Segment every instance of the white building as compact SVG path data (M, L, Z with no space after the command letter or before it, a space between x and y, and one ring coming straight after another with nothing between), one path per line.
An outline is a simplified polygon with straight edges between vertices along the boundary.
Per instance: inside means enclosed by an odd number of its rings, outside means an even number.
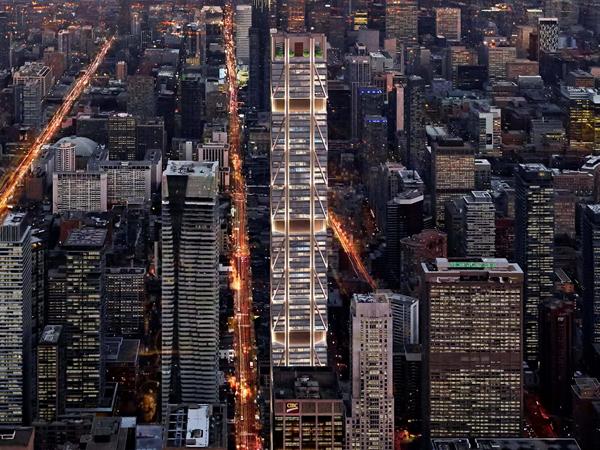
M218 217L218 166L216 162L204 163L189 161L169 161L163 174L162 189L162 397L163 406L172 403L214 403L218 401L219 302L218 243L219 228Z
M236 47L236 56L238 63L246 65L249 64L250 56L250 46L249 31L252 25L252 5L237 5L235 12L235 25L236 33L235 37Z
M108 197L107 186L107 174L105 173L87 171L78 171L76 172L55 172L53 175L53 182L52 186L53 194L53 212L58 214L70 211L99 212L107 211L107 201Z
M0 314L1 320L0 331L0 423L19 425L30 417L31 367L31 341L32 299L31 286L32 280L31 231L24 214L14 213L7 216L0 227Z
M373 294L354 294L351 305L352 331L351 346L352 389L351 394L352 411L349 421L349 449L356 450L370 449L389 450L394 449L394 407L393 384L393 325L392 310L389 297L383 292Z
M271 237L271 311L272 363L276 366L318 366L327 364L327 266L327 158L328 146L327 123L327 74L326 39L323 34L292 34L278 33L272 35L271 56Z

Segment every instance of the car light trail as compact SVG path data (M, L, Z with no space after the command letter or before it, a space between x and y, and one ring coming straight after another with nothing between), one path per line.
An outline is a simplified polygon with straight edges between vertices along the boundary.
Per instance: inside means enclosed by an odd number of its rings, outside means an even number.
M231 288L234 292L235 314L234 321L234 346L236 357L235 367L236 376L233 382L236 394L235 423L236 448L247 450L262 449L262 442L259 435L260 422L256 400L258 379L252 307L249 244L247 229L246 200L247 196L245 179L242 170L241 143L241 127L238 110L237 64L235 53L234 30L234 12L232 4L228 2L224 9L224 23L223 32L224 36L229 102L229 133L231 180L231 197L233 210L231 239L233 244L232 261Z
M32 164L39 155L43 146L48 143L56 134L60 128L64 119L70 112L74 104L78 99L95 74L114 42L115 38L111 37L103 45L82 76L78 78L61 105L18 164L0 188L0 214L4 213L7 209L19 185L23 180L25 176L30 169Z
M372 278L362 260L359 252L351 239L345 232L340 221L332 211L329 211L329 222L334 233L348 257L353 268L357 276L363 279L374 291L377 287L377 282Z

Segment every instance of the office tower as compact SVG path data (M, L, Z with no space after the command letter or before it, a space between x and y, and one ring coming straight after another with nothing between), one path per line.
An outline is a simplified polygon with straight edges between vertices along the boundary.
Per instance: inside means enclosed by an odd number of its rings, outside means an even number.
M558 19L554 18L538 18L538 51L545 53L554 53L558 51L559 29Z
M280 14L280 27L277 29L282 29L289 33L301 33L306 31L305 20L306 22L306 0L280 0L277 9Z
M163 437L164 447L169 448L228 448L228 425L227 406L216 402L215 404L191 404L167 405L163 417L163 426L157 430L158 435Z
M542 302L552 297L553 293L554 247L554 194L552 172L541 164L520 164L515 175L515 259L522 268L525 274L524 289L524 352L525 360L535 365L538 360L538 317L539 307Z
M581 10L580 17L582 20L582 24L585 28L589 30L593 30L596 35L600 32L600 2L597 0L585 0L580 2L580 6Z
M416 298L392 292L380 291L376 293L384 293L389 298L391 307L393 324L393 381L394 403L394 415L396 424L412 415L413 419L418 420L420 418L412 414L411 407L414 411L414 404L418 399L420 391L420 383L411 383L407 375L410 371L411 361L407 357L407 353L411 353L411 349L419 343L419 302Z
M503 80L507 78L507 64L515 62L517 53L515 47L498 45L496 46L487 46L488 70L488 75L490 80Z
M557 21L561 28L566 29L570 28L572 26L577 25L579 13L579 3L572 0L544 0L543 5L543 12L546 17L556 18Z
M553 298L543 303L540 307L540 342L544 344L540 346L540 385L544 405L553 414L563 415L570 411L570 383L574 370L573 348L574 328L574 302Z
M66 408L93 408L98 406L98 400L103 387L104 366L101 354L103 339L102 325L105 313L104 271L105 265L105 247L107 239L107 230L102 228L82 228L71 232L61 248L66 254L65 277L65 330L67 334Z
M362 121L362 130L361 134L362 138L362 152L363 174L368 175L370 167L375 167L387 161L388 157L388 125L386 117L378 115L366 115Z
M27 423L30 418L32 360L31 359L32 295L32 285L31 229L27 223L27 216L22 213L8 213L0 227L0 276L3 280L0 284L0 316L2 320L0 327L0 394L0 423L9 424Z
M31 236L31 249L32 271L31 283L32 301L32 344L37 345L40 336L46 323L46 305L47 285L46 281L48 268L47 261L48 244L47 240L36 236Z
M58 52L65 54L68 59L71 53L72 45L72 38L71 34L69 30L63 29L64 30L59 30L57 34Z
M127 78L127 73L128 75L127 68L127 63L124 61L118 61L116 65L116 79L119 81L125 81Z
M219 299L218 264L218 175L216 162L204 163L185 161L170 161L163 174L162 191L162 404L189 402L214 403L218 400Z
M467 260L451 260L440 258L434 262L422 264L424 289L423 313L421 317L426 321L423 328L425 397L424 421L429 435L437 437L474 436L517 436L521 433L522 411L522 355L521 342L523 274L519 266L504 259L475 258Z
M436 7L438 8L434 8L435 15L436 33L437 37L444 37L447 41L456 42L461 42L461 10L458 8Z
M481 155L500 156L502 140L502 134L501 109L490 105L486 102L481 102L475 101L470 103L469 108L469 131L471 136L476 140L478 151Z
M44 421L51 422L57 420L58 416L64 413L66 380L66 348L65 335L62 325L47 325L42 332L37 349L37 378L36 382L37 404L37 408L35 416L35 421Z
M426 229L418 234L405 238L401 240L401 262L402 284L403 291L416 298L421 298L422 283L420 281L420 266L422 262L432 261L438 258L443 258L447 257L447 234L434 229Z
M146 154L149 150L158 150L160 154L163 154L166 148L167 139L166 135L164 119L160 117L150 119L140 120L136 120L136 145L137 149L136 154L136 159L143 159Z
M235 14L235 27L236 33L235 37L236 45L236 57L238 64L249 65L250 51L249 31L252 25L252 5L236 5Z
M426 143L425 136L425 101L424 96L425 82L421 77L413 75L408 78L408 82L405 91L405 122L407 134L407 149L406 164L408 168L417 169L425 166L423 161Z
M347 448L354 449L376 448L383 450L392 450L394 446L393 432L394 428L393 365L393 321L390 300L384 293L355 294L351 303L351 385L351 417L349 424Z
M0 12L0 70L6 70L10 69L10 52L11 36L9 28L9 18L7 12Z
M141 34L142 18L141 13L139 12L132 12L130 16L130 31L132 36L138 36Z
M582 225L582 257L583 291L583 317L584 343L587 354L594 344L600 344L600 205L587 205L584 210Z
M54 170L57 172L74 172L76 169L76 144L73 142L63 142L58 145L54 147L55 156L54 157Z
M40 81L41 97L44 98L51 90L54 84L54 77L49 67L39 62L28 62L21 66L13 75L13 80L15 84L24 84L30 81Z
M476 448L487 449L491 449L502 448L506 450L513 449L548 450L554 450L557 446L563 450L582 450L575 439L569 438L520 438L516 437L506 438L484 438L477 436L469 436L465 435L456 438L440 439L431 439L431 446L432 450L443 450L469 448L474 444Z
M461 255L467 257L493 257L495 253L495 207L490 194L486 191L473 191L462 198L462 247Z
M107 267L105 276L106 292L106 333L110 336L119 336L127 338L133 338L139 336L142 331L142 324L145 300L146 300L145 283L146 270L142 267Z
M600 383L597 378L577 377L574 381L572 388L573 400L573 408L574 436L581 445L582 450L595 450L600 439L600 411L598 411L598 402L600 402Z
M340 450L344 449L344 424L345 420L343 400L338 385L336 375L330 369L322 367L299 368L287 367L278 367L273 369L273 450L281 450L289 448L306 449L313 449L320 448L325 449Z
M385 250L389 280L391 283L396 284L400 281L402 274L401 243L404 238L418 233L423 230L423 210L424 196L422 191L415 189L410 189L405 191L397 193L392 199L387 202L386 215L385 238L386 246Z
M345 65L346 69L345 78L351 89L351 136L354 140L359 137L360 122L359 119L359 88L371 85L371 68L369 56L359 55L352 55L345 58Z
M31 79L15 82L14 89L15 102L16 110L15 119L22 124L35 130L40 130L43 124L43 103L44 99L40 80Z
M271 326L272 362L274 366L315 366L327 364L327 256L327 156L328 146L326 102L327 96L326 40L323 34L289 34L279 33L272 35L271 116Z
M517 41L516 39L517 57L520 58L528 58L531 56L535 56L529 54L530 46L530 36L535 32L535 27L527 25L521 25L517 27Z
M154 117L156 113L155 90L155 82L154 77L143 75L135 75L128 78L127 85L127 112L133 116L145 118Z
M397 45L400 44L404 45L417 43L418 37L418 5L416 1L412 0L387 0L385 4L385 37L388 39L395 39Z
M585 154L592 153L597 155L600 151L600 94L598 90L587 88L575 88L563 86L561 89L561 95L568 108L567 135L569 146L568 152L577 152Z
M127 161L135 160L137 155L136 128L136 118L130 114L120 113L109 115L107 128L108 132L108 143L109 157L112 160Z
M89 172L79 171L75 172L66 172L54 173L52 179L52 198L53 212L59 214L71 211L98 212L107 211L107 177L106 173L87 171Z
M205 84L200 74L192 73L185 73L180 81L181 93L181 136L188 138L202 138L205 109Z
M229 154L229 144L226 142L208 142L198 145L197 152L197 160L202 162L213 161L218 161L219 165L219 187L221 192L228 190L230 181Z
M359 127L358 132L358 136L362 138L365 118L368 116L380 116L384 113L385 97L383 89L370 86L359 86L357 89L357 112L358 116L356 122Z
M475 176L475 160L473 148L469 144L462 141L462 139L449 137L435 142L432 149L432 157L431 178L433 182L433 190L434 218L438 227L444 227L444 210L446 202L458 198L471 192L474 188Z

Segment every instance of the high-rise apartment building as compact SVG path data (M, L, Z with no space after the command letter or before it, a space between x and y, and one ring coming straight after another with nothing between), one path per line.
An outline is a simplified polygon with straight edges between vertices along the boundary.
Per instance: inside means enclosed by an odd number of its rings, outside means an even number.
M521 434L522 411L522 336L521 332L523 273L519 266L504 259L479 258L454 260L439 258L435 262L422 264L424 288L424 299L422 303L422 318L425 322L423 329L425 397L424 422L428 434L433 437L476 436L517 436Z
M54 170L57 172L74 172L76 169L76 146L75 142L62 142L54 147Z
M593 344L600 344L600 205L586 205L584 212L582 223L582 257L583 268L582 272L583 276L583 317L584 343L588 353Z
M433 182L434 219L439 227L443 227L445 222L444 209L447 201L460 198L473 190L475 185L475 155L472 146L458 138L444 138L434 143L432 150L431 178Z
M540 164L520 164L517 169L515 177L515 256L516 260L525 273L524 290L524 356L526 361L537 364L538 358L538 318L540 304L545 300L551 298L553 294L554 246L554 193L552 171Z
M393 322L392 309L389 297L383 292L373 294L354 294L351 305L351 371L352 375L351 402L351 416L348 420L348 439L347 448L359 450L370 448L376 448L382 450L392 450L394 446L393 432L394 428L393 363Z
M435 13L436 33L437 37L444 37L447 41L456 42L461 42L461 12L460 8L437 7L438 8L434 8Z
M108 122L108 142L109 158L112 160L126 161L131 160L136 160L137 152L136 125L136 118L130 114L120 113L110 115Z
M53 174L52 192L53 208L54 213L63 213L71 211L98 212L102 212L107 210L107 174L95 171L78 171L76 172L62 172Z
M82 228L71 232L62 247L66 254L65 277L65 328L67 335L66 407L76 409L97 407L99 396L102 391L104 375L104 364L101 355L103 340L103 332L102 327L105 301L104 296L105 247L107 239L107 230L102 228Z
M327 156L328 146L327 123L327 61L325 36L321 34L278 34L272 35L271 56L271 257L271 341L273 366L302 365L315 366L327 364L327 236Z
M467 257L493 257L495 253L495 207L490 194L486 191L474 191L462 198L462 222L461 255Z
M218 399L219 301L218 262L218 171L216 162L204 163L188 161L169 161L163 174L162 191L162 404L177 403L215 403Z
M31 364L32 290L31 229L27 223L27 216L22 213L8 213L0 227L0 316L2 320L0 327L0 385L0 423L9 424L21 424L30 420L31 410Z
M42 332L37 349L37 365L36 370L37 374L36 381L37 404L35 420L51 422L57 419L59 415L64 413L65 400L66 366L66 340L62 325L47 325Z

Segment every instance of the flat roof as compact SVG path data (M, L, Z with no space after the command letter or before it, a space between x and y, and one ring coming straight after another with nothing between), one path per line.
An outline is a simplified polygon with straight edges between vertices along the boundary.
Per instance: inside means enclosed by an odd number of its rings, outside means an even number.
M581 450L575 439L567 438L550 439L542 438L446 438L434 439L432 441L433 450L469 450L473 449L490 450Z
M102 247L106 241L107 235L107 230L103 228L99 228L85 227L86 228L77 229L72 231L64 243L64 246L73 248L80 247L84 248L87 247Z
M169 160L166 167L164 174L168 176L191 176L191 175L207 177L208 176L215 176L217 171L218 163L216 162L207 162L187 161Z

